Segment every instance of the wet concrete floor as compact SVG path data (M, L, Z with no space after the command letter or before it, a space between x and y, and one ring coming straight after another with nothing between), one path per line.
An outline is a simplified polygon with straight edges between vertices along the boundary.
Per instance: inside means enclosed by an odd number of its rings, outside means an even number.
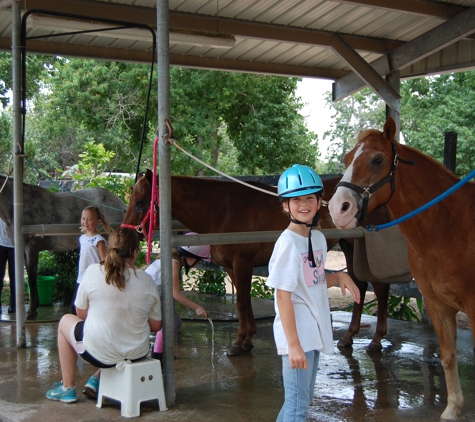
M209 298L206 304L214 321L214 336L209 323L193 320L194 316L181 313L187 318L176 340L176 401L166 412L159 412L156 400L142 403L140 420L209 422L213 421L274 421L283 402L280 360L276 354L272 332L272 301L253 301L253 307L259 319L253 352L244 356L229 358L225 353L235 338L238 326L236 319L234 299L229 297L217 299ZM443 370L437 359L439 351L435 333L430 326L413 323L390 320L383 353L369 353L364 349L374 334L376 317L364 316L362 321L370 324L369 328L361 329L353 347L343 351L336 349L334 355L321 355L314 400L310 410L309 421L335 422L371 421L437 421L446 404L446 391ZM109 399L101 409L95 407L95 402L80 394L81 388L95 368L79 359L77 384L79 401L72 405L47 400L44 393L61 377L56 342L57 319L63 312L55 307L41 307L39 316L40 322L26 324L27 349L16 349L16 326L4 313L0 325L0 422L61 421L121 421L120 404ZM458 347L459 369L466 404L460 417L461 422L475 421L475 368L472 337L470 331L459 331ZM332 312L335 342L346 330L352 314L344 312Z

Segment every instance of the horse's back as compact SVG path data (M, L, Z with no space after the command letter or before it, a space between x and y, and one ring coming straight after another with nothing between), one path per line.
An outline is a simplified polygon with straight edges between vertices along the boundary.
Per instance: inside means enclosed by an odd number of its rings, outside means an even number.
M73 192L78 196L88 201L90 205L97 205L106 218L110 222L122 222L127 206L119 197L106 189L102 188L91 188Z
M78 245L79 230L82 211L86 206L97 205L109 223L121 222L127 205L117 196L104 188L92 188L70 192L54 193L37 186L24 184L24 225L49 224L78 224L78 235L34 237L28 237L26 247L41 250L62 251L76 249Z

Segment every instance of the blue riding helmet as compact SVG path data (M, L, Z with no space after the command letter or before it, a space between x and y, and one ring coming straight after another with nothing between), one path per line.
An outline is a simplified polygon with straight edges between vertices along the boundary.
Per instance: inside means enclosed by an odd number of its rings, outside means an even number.
M278 195L281 202L285 199L314 193L323 195L323 184L319 175L311 168L304 165L294 164L293 166L283 172L278 181Z

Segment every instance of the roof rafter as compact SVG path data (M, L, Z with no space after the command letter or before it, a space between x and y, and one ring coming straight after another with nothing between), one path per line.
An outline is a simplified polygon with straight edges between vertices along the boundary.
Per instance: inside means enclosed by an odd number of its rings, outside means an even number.
M475 32L475 7L469 9L450 20L429 31L417 38L405 44L371 63L371 65L379 75L384 76L394 70L399 70L438 51L451 44ZM351 73L333 84L333 100L336 101L340 100L364 87L366 84L357 73Z
M315 30L249 21L202 15L194 15L170 11L170 27L174 27L187 30L204 31L210 32L210 28L218 28L221 33L247 38L321 46L331 46L332 32ZM93 2L86 0L25 0L22 4L25 10L45 10L68 14L79 15L115 20L123 20L123 16L127 16L129 22L144 24L154 27L156 26L156 14L152 13L150 8L132 7L113 3ZM375 38L345 34L339 34L353 49L375 53L385 54L403 44L401 41Z
M437 17L439 18L448 20L465 11L470 8L465 6L429 0L399 0L396 2L393 0L329 0L339 3L347 3L374 8L379 8L398 11L420 15Z
M250 73L262 73L283 76L297 76L335 80L347 75L349 71L322 68L299 66L237 60L170 54L170 65L213 70L221 70ZM69 45L31 40L27 45L27 53L58 55L102 60L142 63L150 63L152 59L151 52L98 47L96 46ZM11 48L11 40L7 38L0 38L0 50L6 50Z

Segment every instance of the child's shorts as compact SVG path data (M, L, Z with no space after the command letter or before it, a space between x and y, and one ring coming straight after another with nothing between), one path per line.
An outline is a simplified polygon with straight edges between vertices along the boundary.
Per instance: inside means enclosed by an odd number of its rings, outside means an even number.
M79 321L72 327L71 334L71 344L82 359L88 362L94 366L98 368L111 368L115 366L115 364L105 364L101 362L96 359L86 350L83 342L84 332L84 321Z

